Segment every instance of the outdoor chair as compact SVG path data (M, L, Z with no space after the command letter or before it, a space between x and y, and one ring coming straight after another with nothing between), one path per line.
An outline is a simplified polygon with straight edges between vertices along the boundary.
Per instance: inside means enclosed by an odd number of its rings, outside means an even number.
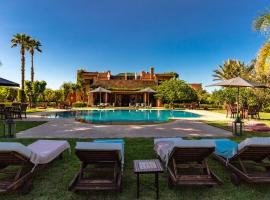
M13 118L17 118L22 119L22 115L24 115L25 118L27 118L27 114L26 116L27 112L26 111L29 104L27 103L23 103L19 104L19 107L16 106L12 108Z
M3 119L5 119L5 104L0 104L0 120Z
M198 103L194 102L190 104L189 105L189 109L191 109L192 110L197 108L198 107Z
M100 140L92 142L76 142L75 153L81 162L81 166L79 171L71 182L69 186L69 190L74 192L81 191L92 191L103 190L122 191L122 176L124 157L124 144L122 140Z
M248 106L248 110L247 108L245 115L247 117L251 116L249 117L252 119L255 117L259 119L260 119L260 114L259 116L260 108L260 107L256 105L257 106Z
M238 185L243 181L250 183L270 183L270 163L269 159L270 153L270 137L265 137L257 138L255 137L246 139L239 144L228 139L219 139L215 140L216 144L216 150L213 155L215 159L219 161L225 167L231 172L231 182L236 185Z
M237 114L237 105L233 104L228 104L227 107L227 116L226 116L227 118L229 114L230 116L230 118L235 118Z
M62 153L66 150L70 148L68 141L54 140L39 140L25 147L22 143L12 142L0 142L0 172L1 176L0 181L0 193L9 193L15 191L19 191L22 193L27 193L31 190L32 186L32 179L35 174L57 158L62 156Z
M155 139L155 151L167 170L168 174L168 186L179 186L183 185L188 186L213 186L218 185L223 183L211 170L208 165L207 160L215 150L215 143L211 141L203 140L184 140L177 138L168 138L164 139Z

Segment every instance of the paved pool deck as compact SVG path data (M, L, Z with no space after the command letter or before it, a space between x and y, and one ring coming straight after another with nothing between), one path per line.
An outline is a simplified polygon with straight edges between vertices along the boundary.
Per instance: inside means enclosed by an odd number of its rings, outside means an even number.
M17 133L17 138L117 138L122 137L120 138L151 137L228 137L233 136L231 132L208 125L201 121L208 120L208 121L215 120L226 120L225 115L206 111L197 110L191 111L192 112L202 115L202 118L186 119L179 119L172 122L160 124L148 125L103 125L87 124L78 122L73 119L51 119L41 118L39 114L35 114L31 115L25 120L30 121L48 121L48 122L36 127Z

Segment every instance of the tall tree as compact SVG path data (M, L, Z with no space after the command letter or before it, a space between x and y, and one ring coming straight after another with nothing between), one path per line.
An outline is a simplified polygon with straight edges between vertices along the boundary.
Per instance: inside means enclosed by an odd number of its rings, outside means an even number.
M266 42L261 48L258 53L257 58L257 60L255 66L256 72L259 74L269 74L270 72L270 42Z
M40 42L40 41L33 39L31 39L29 43L29 49L31 56L31 82L34 82L34 55L35 51L42 53L40 52L42 52L41 47L42 46Z
M25 100L24 88L25 76L25 51L29 49L29 42L31 38L28 35L24 34L15 34L11 40L12 46L11 44L12 49L14 47L20 46L21 60L21 94L21 101L24 102Z
M267 10L258 17L254 20L253 24L253 28L257 31L259 31L265 34L269 35L270 31L270 10Z
M259 31L267 36L268 40L261 48L258 53L257 57L257 61L255 65L256 72L259 74L269 74L270 72L270 61L269 63L270 57L270 43L269 39L270 29L270 10L268 9L254 20L253 25L253 27L255 31Z
M163 102L168 103L169 103L172 108L174 104L176 102L188 102L197 101L198 98L195 90L192 88L182 80L176 79L171 79L161 83L160 85L155 88L157 92L155 96L161 99Z
M244 78L248 78L253 72L254 67L253 66L253 65L246 66L243 62L241 62L238 60L229 60L225 62L224 61L223 65L220 65L219 64L218 69L214 70L214 75L213 73L214 80L225 80L233 78L240 76Z

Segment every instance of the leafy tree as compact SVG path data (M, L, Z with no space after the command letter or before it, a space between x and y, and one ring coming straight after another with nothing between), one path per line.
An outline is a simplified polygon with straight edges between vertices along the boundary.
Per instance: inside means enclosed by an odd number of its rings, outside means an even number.
M14 88L4 87L0 87L0 102L11 101L15 101L18 94L18 90Z
M171 79L163 82L158 86L156 88L157 93L156 96L157 97L161 99L166 103L169 103L172 107L175 102L185 102L196 101L197 99L197 95L194 89L192 88L182 80L175 79Z
M247 78L251 75L249 74L253 74L253 65L247 66L242 62L241 62L238 60L231 60L229 59L228 61L224 62L222 66L220 65L219 64L218 69L214 70L214 75L213 73L214 80L225 80L233 78L240 76L241 77Z
M175 72L164 72L164 74L173 75L174 77L174 78L178 79L179 78L179 74Z
M55 102L57 103L63 100L63 94L61 90L58 90L46 89L44 93L45 95L45 100L48 102Z
M26 95L27 95L30 102L30 105L34 104L38 101L44 101L45 99L44 94L46 87L47 83L44 81L35 81L33 82L29 81L25 81L25 89Z
M34 82L34 55L35 51L40 52L42 52L41 47L42 46L40 42L41 41L36 40L31 38L28 45L31 56L31 82Z
M63 92L64 100L66 100L69 94L72 93L76 92L76 91L78 87L78 85L74 83L70 82L65 82L60 86L62 87L60 87Z
M213 102L217 105L232 104L236 103L237 101L237 94L238 96L237 88L223 88L225 89L216 90L213 92L211 98ZM261 100L259 97L257 93L258 92L263 91L259 89L258 90L250 88L242 88L240 91L240 96L239 101L240 105L244 106L245 107L252 105L263 105L262 101L263 102L267 102L266 99L261 98Z
M30 36L29 36L25 34L15 34L11 40L12 46L11 44L12 49L14 47L20 46L21 60L21 89L20 93L21 101L24 102L25 100L24 88L25 74L25 51L29 49Z
M199 104L204 103L209 103L209 99L211 95L205 90L201 89L200 89L196 91L198 99Z

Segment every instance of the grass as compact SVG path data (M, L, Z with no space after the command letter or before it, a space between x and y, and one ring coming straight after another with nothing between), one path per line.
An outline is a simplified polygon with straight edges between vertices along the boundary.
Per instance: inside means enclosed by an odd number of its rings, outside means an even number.
M136 180L132 170L132 160L137 159L144 159L155 158L155 154L153 150L153 139L143 139L138 138L134 139L125 139L125 163L123 185L123 192L119 194L111 192L83 193L77 193L77 194L67 191L68 185L79 168L79 162L73 151L72 154L64 153L64 160L58 160L50 165L51 166L35 176L34 181L34 188L28 195L19 195L15 193L7 195L1 195L0 199L7 200L57 200L71 200L102 199L117 199L121 200L130 199L135 199L136 195ZM255 186L243 184L238 187L233 186L229 179L229 173L219 164L215 160L210 160L210 165L214 172L224 181L224 185L211 188L205 187L181 187L173 189L168 189L166 181L166 174L162 174L159 181L161 190L160 195L160 199L168 199L172 200L181 199L213 199L217 200L222 199L269 199L270 191L270 185L257 185ZM141 193L141 199L155 199L155 192L150 188L154 181L153 175L143 175L141 181L143 190ZM13 139L12 141L22 142L24 144L29 144L35 140L30 139ZM68 140L73 149L77 140L73 139ZM1 139L1 141L11 141L6 139Z
M24 130L40 125L46 122L42 121L16 121L16 132L24 131ZM4 132L3 122L0 121L0 137L3 136Z
M72 153L65 152L63 160L57 160L54 162L47 168L39 173L34 178L33 189L28 195L20 195L15 193L4 195L0 195L0 200L83 200L94 199L98 200L109 199L115 199L123 200L130 199L135 199L136 195L136 180L133 171L132 161L135 159L150 159L156 157L153 148L153 138L132 138L128 139L125 139L125 164L123 180L123 193L106 192L86 193L73 193L68 191L68 185L79 168L80 163L74 153L74 147L77 139L69 139L68 141L72 148ZM224 185L211 188L205 187L181 187L170 189L167 186L167 178L166 173L161 174L159 182L160 186L160 199L168 199L172 200L181 199L198 200L196 199L207 200L254 199L269 199L270 191L270 184L258 185L254 185L242 184L238 187L234 186L230 181L230 173L222 166L214 160L210 159L209 162L211 169L224 181ZM140 199L145 200L155 199L155 193L152 189L154 181L153 175L143 175L141 179L141 186L142 190ZM19 131L39 125L45 122L22 122L18 121L16 129ZM256 136L269 136L269 134L263 133L246 132L244 136L231 139L239 142L247 137ZM35 139L8 139L0 138L1 142L7 141L20 142L26 145L35 141ZM228 130L227 122L213 121L208 123L211 125ZM79 140L82 141L90 141L89 139Z

